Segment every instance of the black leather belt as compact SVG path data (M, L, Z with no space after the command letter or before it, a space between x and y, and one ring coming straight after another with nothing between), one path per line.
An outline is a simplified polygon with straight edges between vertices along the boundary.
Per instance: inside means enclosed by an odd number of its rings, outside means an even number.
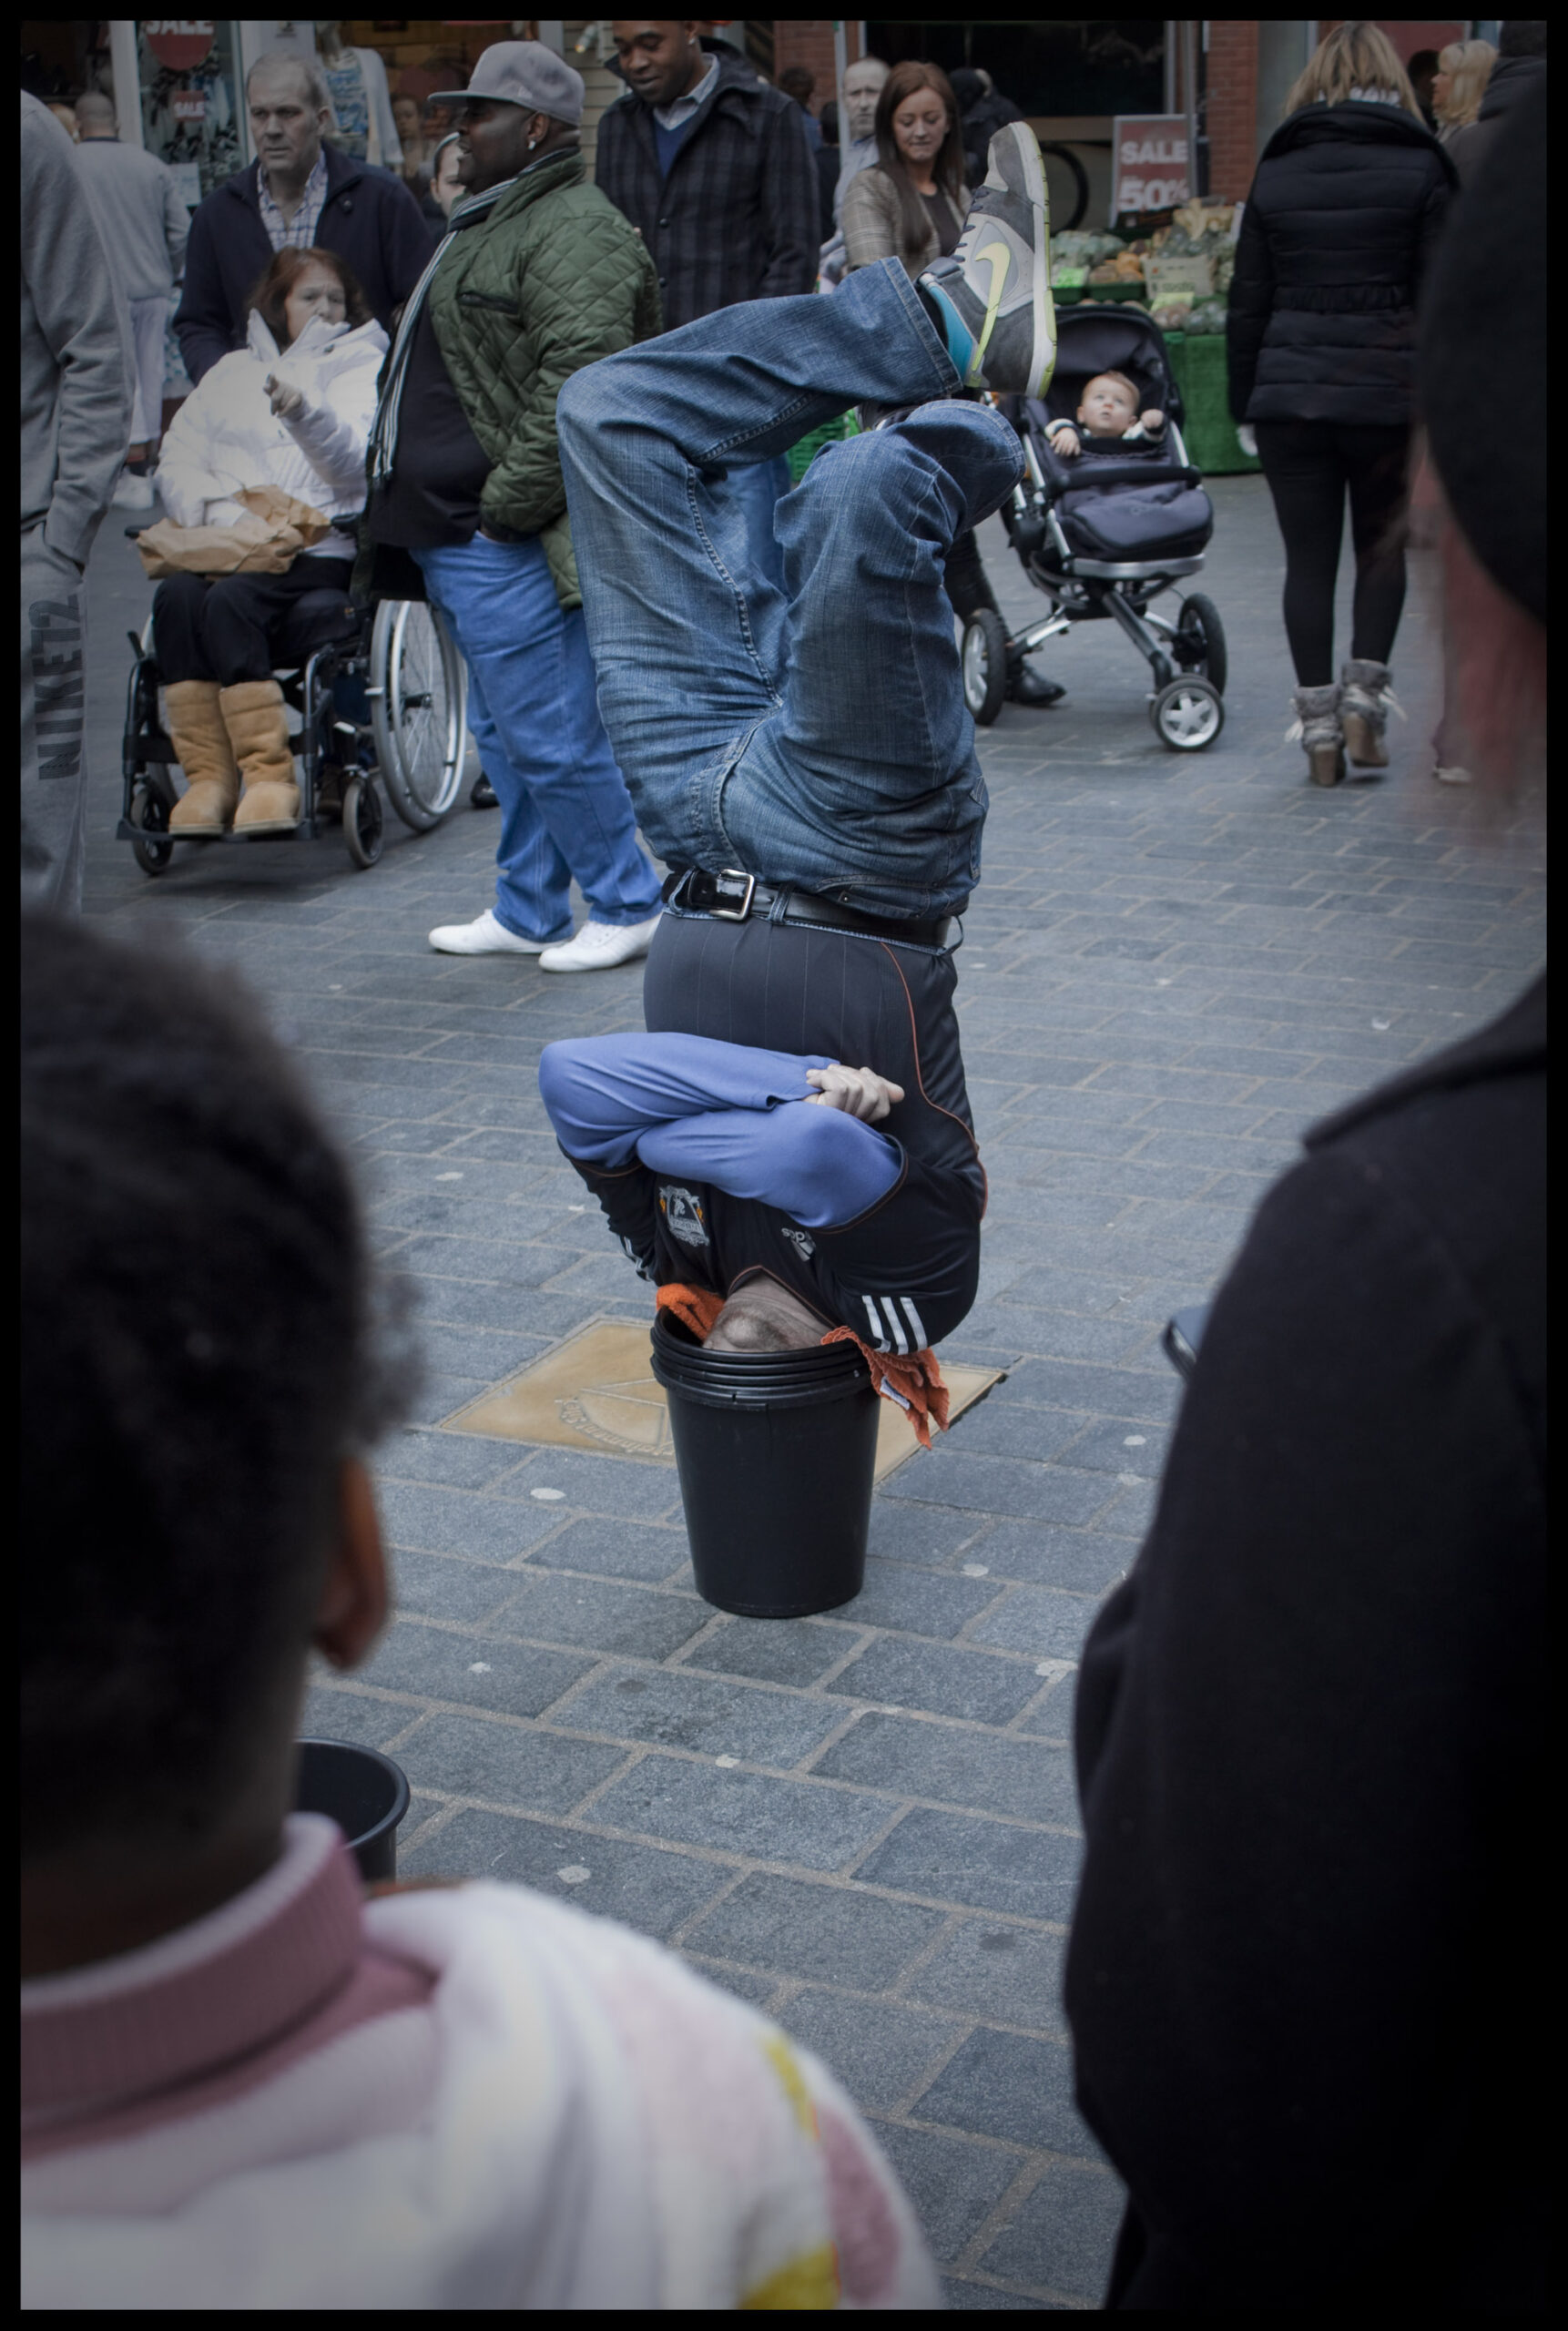
M883 940L940 950L947 947L954 918L949 916L921 921L871 915L817 894L767 885L742 870L726 869L716 874L700 870L682 870L667 879L663 889L667 902L680 911L708 914L718 920L742 922L755 916L794 924L831 928Z

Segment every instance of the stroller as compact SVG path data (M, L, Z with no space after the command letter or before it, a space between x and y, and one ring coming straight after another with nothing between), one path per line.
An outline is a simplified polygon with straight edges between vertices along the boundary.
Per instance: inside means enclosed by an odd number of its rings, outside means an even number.
M962 636L962 668L966 705L978 725L994 722L1005 695L1009 662L1084 620L1114 619L1150 665L1155 685L1148 709L1156 732L1172 751L1196 752L1211 744L1223 728L1227 657L1223 626L1212 600L1197 593L1183 598L1175 622L1150 612L1150 603L1177 579L1201 571L1214 514L1181 437L1182 399L1169 370L1162 331L1141 308L1084 305L1058 311L1058 356L1047 399L1009 401L1023 445L1027 473L1000 514L1027 576L1052 604L1050 616L1010 639L997 613L983 606L969 619ZM1057 458L1045 437L1048 420L1074 417L1087 381L1108 369L1123 372L1138 384L1141 408L1155 404L1166 414L1166 455L1071 462ZM1103 485L1170 490L1137 497L1095 494Z

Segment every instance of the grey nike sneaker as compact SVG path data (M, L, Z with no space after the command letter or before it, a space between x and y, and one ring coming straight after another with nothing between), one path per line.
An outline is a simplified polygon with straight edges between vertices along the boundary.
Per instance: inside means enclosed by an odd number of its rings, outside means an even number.
M1008 124L991 140L986 178L972 199L960 240L952 256L935 261L918 280L942 316L948 350L966 387L1043 397L1056 361L1054 319L1049 283L1049 217L1044 174L1037 140L1025 123Z

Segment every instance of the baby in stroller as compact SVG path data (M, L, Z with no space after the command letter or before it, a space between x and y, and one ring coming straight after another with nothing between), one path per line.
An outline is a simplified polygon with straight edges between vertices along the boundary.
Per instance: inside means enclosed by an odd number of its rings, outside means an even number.
M1009 637L998 615L979 607L966 622L961 653L966 705L978 724L988 725L1001 709L1007 666L1086 621L1112 620L1147 664L1153 685L1148 714L1157 737L1172 751L1200 751L1213 742L1223 724L1227 659L1222 621L1212 601L1196 591L1183 597L1173 619L1152 605L1173 585L1200 573L1214 522L1213 507L1183 442L1183 402L1160 328L1139 308L1087 304L1057 310L1057 366L1044 398L1021 399L1009 410L1023 440L1026 475L999 514L1028 579L1048 600L1048 615Z
M1045 434L1053 449L1060 457L1075 458L1086 451L1090 454L1131 449L1155 451L1163 442L1166 423L1164 412L1152 406L1139 413L1140 393L1136 383L1118 370L1095 375L1085 385L1074 422L1061 417L1048 422Z

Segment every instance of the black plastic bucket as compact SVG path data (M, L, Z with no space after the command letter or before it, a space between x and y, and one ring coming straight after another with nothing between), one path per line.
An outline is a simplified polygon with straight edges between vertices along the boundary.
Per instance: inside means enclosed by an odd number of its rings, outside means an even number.
M666 1390L697 1591L718 1608L746 1616L793 1618L839 1607L862 1590L881 1405L862 1354L850 1343L758 1354L708 1352L677 1321L661 1313L653 1328L652 1372Z
M390 1880L396 1876L396 1833L411 1803L409 1783L402 1768L389 1757L365 1746L327 1740L300 1741L295 1810L326 1815L339 1824L365 1881Z

